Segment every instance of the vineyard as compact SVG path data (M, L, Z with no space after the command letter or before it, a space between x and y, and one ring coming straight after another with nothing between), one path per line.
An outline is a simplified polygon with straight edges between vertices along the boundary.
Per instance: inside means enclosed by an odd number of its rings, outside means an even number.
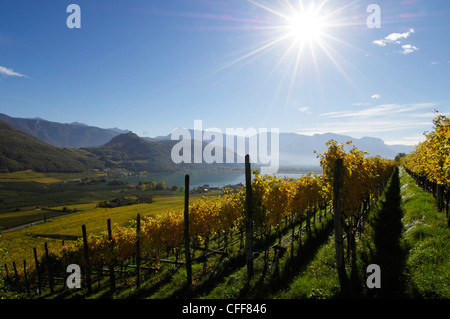
M192 265L202 263L206 266L208 258L212 256L245 257L248 281L253 275L253 263L256 255L262 255L266 268L269 262L269 251L275 251L282 255L290 246L291 258L297 241L302 241L302 231L311 234L311 224L315 225L317 220L326 222L334 211L335 228L340 235L336 242L337 268L343 270L343 232L347 241L347 257L355 250L356 236L363 226L364 216L380 195L395 166L394 162L377 157L368 157L349 142L345 145L339 145L332 140L327 143L328 151L318 156L323 170L323 175L307 175L297 179L283 179L272 176L264 176L255 171L251 180L249 156L246 165L247 184L251 186L216 197L200 199L189 205L189 192L185 191L185 211L172 211L162 217L141 218L139 213L133 226L111 225L111 220L107 220L107 230L99 234L88 236L86 227L82 225L83 238L71 243L67 243L59 249L50 250L45 244L45 255L38 256L34 247L35 265L27 268L26 262L22 270L13 262L14 275L10 278L14 283L15 287L24 291L42 293L43 287L48 287L53 293L57 281L64 283L67 265L80 264L88 292L92 290L92 276L97 278L108 277L111 291L116 289L117 273L123 273L125 268L134 269L134 282L139 290L144 270L155 275L163 269L166 263L186 268L186 288L192 290ZM345 287L347 279L345 274L340 273L341 286ZM186 190L189 190L189 176L186 176Z
M438 211L445 210L447 218L447 223L450 228L449 206L450 204L450 119L443 115L438 114L433 121L434 126L433 130L425 135L426 139L416 147L416 151L402 158L401 162L408 172L416 181L423 188L432 193L436 199Z
M206 290L220 291L211 287L219 277L228 275L239 269L247 284L275 265L284 264L299 265L318 249L321 240L325 240L333 227L333 265L327 265L335 270L341 293L349 290L354 279L349 277L349 269L353 277L356 260L357 243L371 237L367 233L368 213L378 206L387 184L398 171L399 162L376 157L367 157L366 153L353 146L351 142L339 144L331 140L327 143L328 151L318 155L323 171L321 175L309 174L297 179L284 179L273 176L261 175L256 171L251 172L250 157L246 157L246 184L251 186L227 192L221 196L200 198L193 203L189 203L189 175L186 176L184 210L175 210L163 215L142 217L139 213L132 225L120 226L107 219L104 232L89 235L85 225L80 225L83 237L78 240L69 242L56 249L49 249L46 243L44 254L39 257L34 247L34 265L12 263L12 268L5 264L7 282L16 290L34 298L43 295L44 291L52 295L61 287L60 294L70 296L70 289L66 288L67 267L74 264L79 265L83 276L83 294L89 295L93 293L93 282L97 280L99 286L107 286L110 295L133 286L136 291L155 291L168 280L175 280L179 286L176 296L183 297L199 296ZM433 192L440 210L446 209L448 221L449 192L448 183L449 119L439 115L434 122L435 130L427 135L427 139L417 147L415 152L401 158L400 163L419 185ZM247 297L249 292L244 289L239 293L241 297ZM202 279L209 271L210 277ZM155 298L165 298L163 293Z

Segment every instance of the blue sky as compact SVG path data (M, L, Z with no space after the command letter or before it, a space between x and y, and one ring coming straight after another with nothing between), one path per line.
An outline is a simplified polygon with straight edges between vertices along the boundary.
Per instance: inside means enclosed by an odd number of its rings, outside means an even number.
M432 129L433 110L450 115L450 3L446 0L339 1L281 0L140 0L119 1L1 0L0 5L0 112L16 117L38 117L63 123L78 122L105 128L115 127L131 130L141 136L167 135L177 127L193 128L194 120L203 120L203 128L277 128L282 132L310 134L334 132L355 137L371 136L381 138L390 144L414 144L423 139L423 132ZM321 24L318 35L307 34L308 39L293 36L292 22L297 12L307 11L312 5ZM78 4L81 10L81 28L68 28L66 7L72 3ZM368 17L367 6L372 3L378 4L381 15L381 28L369 28L366 23Z

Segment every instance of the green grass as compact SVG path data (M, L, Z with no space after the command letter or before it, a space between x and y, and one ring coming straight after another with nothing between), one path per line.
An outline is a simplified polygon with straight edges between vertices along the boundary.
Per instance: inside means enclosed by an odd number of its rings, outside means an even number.
M301 285L301 278L305 278L309 284L310 291L305 293L306 298L314 296L319 297L321 291L315 289L311 282L314 278L318 278L322 270L333 272L334 266L333 261L322 263L322 256L318 256L328 241L332 228L332 215L328 214L321 222L317 220L310 233L306 231L302 231L302 240L296 240L292 247L289 238L286 244L286 250L282 253L273 249L269 251L267 256L268 264L264 260L266 256L263 252L257 256L254 261L254 277L247 283L247 271L244 263L236 272L234 272L226 278L207 294L201 296L202 298L215 299L254 298L259 299L266 299L279 298L288 299L301 297L297 294L298 290L294 286ZM315 267L314 260L321 264L319 267ZM312 269L310 274L307 269ZM327 251L325 255L330 254ZM286 234L290 234L288 230ZM285 290L289 287L288 291Z
M0 173L0 183L3 182L17 182L32 181L42 183L49 183L56 182L60 181L60 179L53 177L48 176L48 174L41 173L32 171L33 170L24 170L26 171L21 171L9 173Z
M401 172L401 181L402 185L401 189L402 203L404 214L403 222L405 226L404 239L410 249L408 258L406 262L406 268L409 293L412 298L450 299L450 230L446 224L446 217L445 212L438 212L436 208L436 204L432 195L424 191L416 185L413 179L402 169Z

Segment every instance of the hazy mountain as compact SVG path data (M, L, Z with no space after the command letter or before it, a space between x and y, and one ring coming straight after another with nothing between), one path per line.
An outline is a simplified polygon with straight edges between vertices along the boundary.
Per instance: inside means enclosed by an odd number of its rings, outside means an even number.
M354 146L369 153L369 156L379 156L389 159L394 159L398 153L408 153L414 151L414 146L402 145L386 145L382 139L370 137L356 138L349 136L331 133L319 134L310 136L293 133L279 133L279 165L284 168L315 167L319 167L319 160L317 157L320 153L324 153L327 149L326 142L332 139L339 143L344 143L351 140ZM227 140L234 139L235 150L238 156L244 157L249 150L249 139L245 138L245 152L242 153L237 150L237 138L231 136L223 135L221 140L217 141L201 139L205 143L211 143L226 146ZM268 150L266 160L272 156L271 149L270 130L267 135L268 141ZM171 134L154 138L158 140L171 139ZM195 136L204 136L200 133L195 135L193 130L189 130L192 139ZM260 141L259 135L257 140Z
M386 145L382 139L370 137L357 138L333 133L319 134L309 136L292 133L280 133L280 166L288 166L319 165L318 154L323 153L327 150L326 142L332 139L339 143L344 143L350 140L358 149L369 152L369 156L380 156L389 159L394 159L399 152L408 153L414 150L414 146L400 145ZM315 155L314 151L318 152Z
M104 167L103 163L89 156L90 155L81 151L57 148L46 143L24 132L5 122L0 120L0 172L10 172L30 169L39 172L79 172L96 168L101 169Z
M40 118L35 118L31 119L25 118L16 118L0 113L0 119L29 134L51 145L58 147L76 148L94 146L98 146L106 143L116 136L127 131L116 129L104 129L86 125L86 124L74 122L70 124L47 121Z

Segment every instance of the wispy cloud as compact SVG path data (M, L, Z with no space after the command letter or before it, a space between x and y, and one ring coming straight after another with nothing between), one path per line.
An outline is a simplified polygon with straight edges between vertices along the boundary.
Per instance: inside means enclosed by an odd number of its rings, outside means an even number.
M424 141L425 140L425 136L422 134L423 135L408 136L401 138L390 138L384 139L384 142L388 145L416 145L420 142Z
M358 102L356 103L352 103L352 106L367 106L371 104L367 102Z
M297 108L299 109L297 110L303 113L308 112L308 110L311 108L307 107L299 107L301 108Z
M381 95L377 94L375 94L370 97L373 99L380 99L381 97Z
M319 114L320 120L314 122L310 125L298 130L297 133L309 135L328 133L329 132L348 135L355 137L362 136L371 136L383 138L393 144L399 141L404 141L397 144L406 144L413 145L418 143L418 136L430 127L432 119L435 115L433 111L437 103L413 103L411 104L382 104L365 108L351 109L340 111L323 113ZM415 138L406 139L414 135Z
M386 116L398 113L401 113L413 111L420 109L427 109L432 108L437 104L431 103L418 103L414 104L402 104L404 105L396 104L385 104L379 105L365 109L361 110L353 111L355 110L347 111L342 111L325 113L321 113L320 116L333 117L331 118L344 117L351 117L364 118L378 116Z
M27 76L20 73L16 72L12 69L7 68L2 66L0 66L0 75L7 76L24 77L26 77Z

